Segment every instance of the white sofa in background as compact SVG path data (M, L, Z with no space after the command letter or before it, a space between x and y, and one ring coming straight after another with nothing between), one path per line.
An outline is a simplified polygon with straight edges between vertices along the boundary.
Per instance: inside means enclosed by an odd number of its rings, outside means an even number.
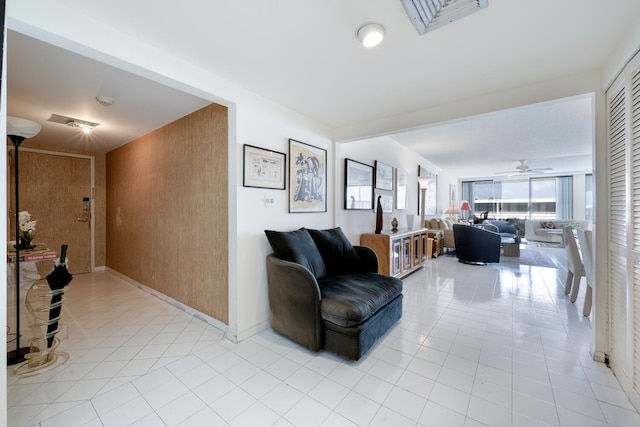
M563 243L563 238L561 233L555 233L556 231L560 231L566 226L570 226L574 228L582 228L585 230L591 230L591 220L576 220L572 219L560 220L531 220L527 219L525 222L525 239L529 241L536 241L552 243ZM542 223L546 223L547 227L551 226L555 228L545 228Z

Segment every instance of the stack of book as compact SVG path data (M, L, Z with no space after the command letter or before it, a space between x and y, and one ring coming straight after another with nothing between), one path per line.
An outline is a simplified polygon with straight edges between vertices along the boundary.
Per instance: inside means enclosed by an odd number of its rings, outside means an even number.
M20 249L20 261L36 261L52 259L59 257L56 252L51 250L50 248L43 244L36 244L36 247L32 249ZM7 263L16 263L16 249L13 244L7 244Z

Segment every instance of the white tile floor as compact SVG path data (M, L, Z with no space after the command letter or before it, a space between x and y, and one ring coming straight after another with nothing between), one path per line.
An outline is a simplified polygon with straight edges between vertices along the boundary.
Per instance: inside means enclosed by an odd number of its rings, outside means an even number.
M581 315L582 296L574 306L563 293L564 270L525 266L515 269L493 265L481 267L459 264L454 257L441 256L404 280L404 311L402 320L359 362L352 363L325 352L312 353L268 330L240 344L230 343L219 331L106 272L76 276L68 289L64 308L68 337L62 343L71 360L51 372L19 378L8 368L8 426L30 426L407 426L517 426L639 426L640 417L625 397L611 372L603 365L592 361L588 352L591 335L591 321ZM547 253L562 259L563 250L551 249Z

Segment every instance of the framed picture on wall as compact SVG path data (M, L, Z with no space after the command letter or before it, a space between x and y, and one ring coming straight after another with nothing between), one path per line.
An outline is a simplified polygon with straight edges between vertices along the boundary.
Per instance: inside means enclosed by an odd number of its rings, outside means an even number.
M326 193L327 189L326 177L327 171L327 154L326 150L290 138L289 143L290 170L289 172L289 213L323 212L327 211Z
M437 175L434 173L419 165L418 168L418 177L427 177L429 183L427 186L425 201L425 216L434 216L437 212ZM421 215L421 208L422 204L421 195L422 193L419 185L418 187L418 215Z
M457 192L456 185L454 184L450 184L449 187L449 206L456 206L457 204Z
M373 202L373 167L357 161L349 159L345 159L345 188L344 192L345 196L344 205L344 209L349 210L373 210Z
M394 196L385 194L379 193L375 195L375 200L379 195L381 198L382 213L392 213L393 211L393 197Z
M267 188L285 190L286 176L285 177L286 165L286 154L245 144L243 148L244 169L243 170L243 186L248 187Z
M400 210L408 208L408 190L407 192L408 184L408 173L402 169L396 168L396 209Z
M393 167L390 166L378 161L375 161L375 188L382 190L393 190Z

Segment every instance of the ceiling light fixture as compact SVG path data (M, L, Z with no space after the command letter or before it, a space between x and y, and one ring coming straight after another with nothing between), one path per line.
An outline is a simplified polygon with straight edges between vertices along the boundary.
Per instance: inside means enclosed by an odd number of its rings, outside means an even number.
M96 127L98 123L89 122L80 120L71 120L66 123L67 125L68 126L81 129L85 134L87 134L91 133L92 129Z
M103 106L108 107L113 105L115 101L113 100L115 99L105 96L96 96L95 98L98 103Z
M381 24L373 22L363 23L357 30L356 33L357 37L360 41L365 47L372 47L376 46L381 43L384 37L385 33L385 28Z

